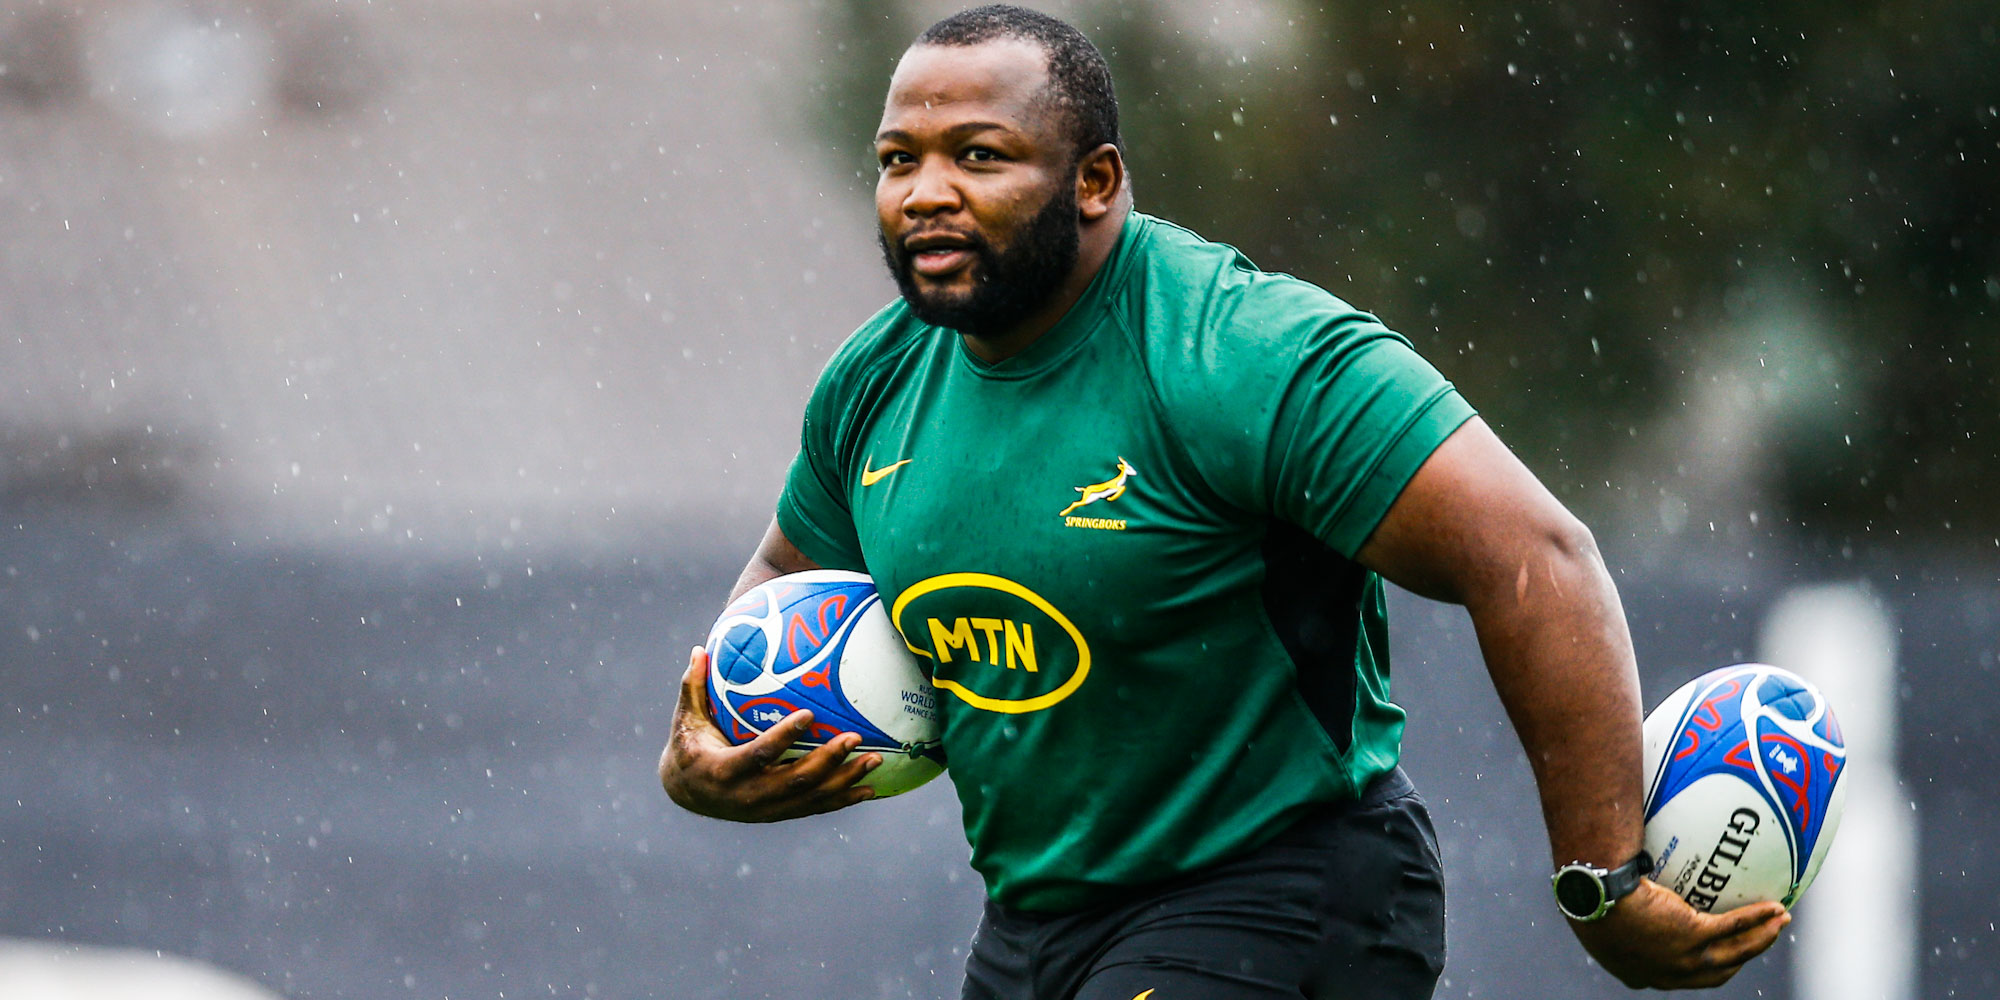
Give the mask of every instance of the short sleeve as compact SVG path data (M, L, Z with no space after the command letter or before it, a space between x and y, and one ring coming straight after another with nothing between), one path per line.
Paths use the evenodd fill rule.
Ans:
M1262 479L1268 491L1267 508L1274 516L1298 525L1350 559L1370 536L1415 473L1438 446L1475 413L1454 387L1401 337L1374 322L1336 323L1308 334L1274 412Z
M791 464L776 508L777 521L786 538L813 562L825 568L865 571L846 491L835 420L837 383L830 372L823 375L807 404L801 437L801 448Z

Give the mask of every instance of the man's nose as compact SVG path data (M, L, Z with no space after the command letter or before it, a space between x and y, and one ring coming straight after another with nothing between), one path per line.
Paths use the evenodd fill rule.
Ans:
M905 214L912 216L929 216L962 208L962 197L953 178L951 169L946 164L927 161L920 164L902 206Z

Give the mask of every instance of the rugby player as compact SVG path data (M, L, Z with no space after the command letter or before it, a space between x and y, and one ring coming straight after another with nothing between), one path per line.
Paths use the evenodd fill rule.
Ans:
M839 348L807 402L802 439L770 527L731 595L782 574L819 567L867 571L940 689L946 754L988 900L967 963L964 998L1119 1000L1430 997L1444 960L1442 868L1426 807L1397 764L1404 714L1390 699L1382 579L1469 609L1488 669L1534 768L1555 863L1569 867L1559 904L1586 950L1630 987L1716 986L1772 944L1790 917L1775 903L1704 915L1644 876L1639 687L1623 610L1592 538L1402 337L1311 283L1258 270L1234 250L1133 210L1110 75L1098 50L1066 23L1016 6L967 10L931 26L899 60L876 137L881 247L901 294ZM802 711L745 746L732 748L706 717L704 654L694 652L660 773L673 800L703 815L755 823L825 812L870 798L855 782L880 762L848 733L793 763L776 759L809 725Z

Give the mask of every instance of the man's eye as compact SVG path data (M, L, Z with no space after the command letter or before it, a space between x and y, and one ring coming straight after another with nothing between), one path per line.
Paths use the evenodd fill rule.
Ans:
M914 162L913 158L906 152L895 151L883 154L879 158L879 164L881 168L886 169Z
M983 147L971 147L964 152L964 158L975 162L993 162L1002 158L996 151Z

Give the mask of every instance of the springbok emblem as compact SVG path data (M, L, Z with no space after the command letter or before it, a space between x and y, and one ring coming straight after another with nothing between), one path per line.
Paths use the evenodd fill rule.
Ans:
M1125 492L1127 480L1136 474L1136 470L1120 456L1116 475L1104 482L1073 488L1082 495L1062 510L1058 516L1066 516L1076 508L1102 500L1107 501L1116 500Z

